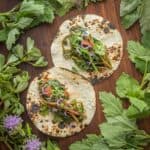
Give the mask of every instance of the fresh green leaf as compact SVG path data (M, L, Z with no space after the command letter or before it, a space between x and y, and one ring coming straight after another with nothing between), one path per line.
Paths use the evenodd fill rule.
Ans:
M104 108L103 112L104 112L106 117L108 118L109 117L118 116L116 115L121 115L123 113L123 109L122 104L120 100L121 99L119 99L110 93L104 92L100 92L99 96L100 96L99 98L102 103L102 104Z
M2 70L5 63L5 56L1 54L0 55L0 72Z
M19 93L23 91L27 88L28 84L29 78L28 72L22 72L22 74L15 76L15 78L13 80L14 87L15 91L15 93Z
M127 74L123 73L119 78L117 81L116 85L116 89L117 95L121 97L122 98L127 98L132 97L143 98L144 96L144 92L142 91L140 86L137 80L133 79L132 77Z
M17 39L17 37L20 33L18 29L16 28L12 29L8 34L8 37L6 43L8 51L9 50L12 48L13 44L15 44L15 43Z
M139 15L136 9L135 11L130 14L128 14L122 17L122 21L121 21L123 26L124 26L125 29L127 29L133 25L139 18Z
M17 22L16 26L21 29L25 29L26 28L32 23L33 19L31 18L25 17L24 17L20 18L21 19Z
M129 41L128 44L127 48L129 55L130 58L133 63L135 63L136 68L137 68L143 73L144 73L146 66L146 62L147 64L147 72L150 72L150 53L149 49L144 48L140 43L132 41Z
M42 56L43 57L41 57L34 63L32 63L33 66L38 67L44 67L48 65L48 62L44 60L46 59Z
M121 17L126 15L132 12L136 9L138 9L136 8L140 5L138 4L141 4L141 0L121 0L120 9L120 15Z

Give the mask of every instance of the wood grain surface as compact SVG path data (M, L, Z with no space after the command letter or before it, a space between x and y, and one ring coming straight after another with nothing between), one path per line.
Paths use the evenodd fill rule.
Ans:
M29 71L30 77L31 75L31 80L40 73L48 68L52 67L53 66L50 52L50 48L52 41L54 37L57 32L58 28L64 20L68 19L79 14L83 14L92 13L103 16L105 18L112 22L121 33L124 43L124 53L123 58L121 62L121 64L117 71L110 77L109 78L102 81L96 85L95 84L95 88L97 99L97 109L94 118L89 126L87 127L81 132L73 136L65 138L55 138L49 137L43 134L35 128L33 124L31 122L26 112L23 115L24 120L30 124L33 129L33 132L38 135L39 138L43 140L47 138L54 139L58 142L61 148L61 150L68 150L68 146L73 142L77 140L80 140L86 136L86 134L93 133L94 133L98 134L99 132L98 125L104 121L105 120L104 115L102 111L102 107L99 103L98 96L99 91L103 91L103 90L115 93L115 83L118 78L121 74L122 72L126 72L134 77L139 80L141 79L141 76L137 71L134 66L129 60L126 49L127 41L129 40L133 40L138 41L140 38L140 31L138 23L134 25L131 29L125 31L121 25L119 15L119 8L120 0L107 0L104 2L89 5L87 8L81 11L79 10L73 10L63 17L56 17L56 18L52 24L44 24L37 27L29 30L24 33L21 37L18 42L22 43L24 44L28 36L32 37L35 41L36 46L42 50L42 54L46 57L49 63L47 68L44 68L40 69L34 68L29 65L24 64L20 66L23 69ZM20 1L18 0L0 0L0 12L2 12L10 9L16 4ZM137 121L140 128L146 130L149 134L150 132L150 117L142 120ZM0 43L0 53L8 54L7 53L4 44ZM21 96L21 101L25 106L26 98L26 90ZM0 149L1 150L5 150L7 149L1 142ZM150 146L148 146L147 150L150 150Z

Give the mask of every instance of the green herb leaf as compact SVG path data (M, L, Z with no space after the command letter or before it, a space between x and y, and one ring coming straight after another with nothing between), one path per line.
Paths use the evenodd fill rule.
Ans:
M107 118L115 116L120 115L123 113L123 109L122 104L119 98L116 97L110 93L104 92L100 92L99 96L100 96L99 98L102 103L102 104L104 108L103 113L104 111L105 115Z
M15 43L17 39L17 37L20 33L18 29L16 28L12 29L8 34L8 37L6 43L8 51L9 50L12 48L13 44L15 44Z
M129 41L128 44L127 51L128 49L129 56L132 62L135 63L136 68L137 68L143 73L144 73L146 66L146 62L147 64L147 72L150 72L150 51L142 46L140 43L132 41Z
M117 81L116 86L116 91L119 97L120 96L122 98L127 98L132 97L143 98L144 96L144 92L142 91L140 86L137 80L133 79L132 77L127 74L123 73L119 78Z
M0 71L1 71L5 63L5 56L1 54L0 55Z

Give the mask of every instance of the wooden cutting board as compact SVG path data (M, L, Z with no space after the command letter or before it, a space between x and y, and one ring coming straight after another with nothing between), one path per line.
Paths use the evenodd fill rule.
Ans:
M49 137L43 134L35 128L33 124L31 122L26 112L25 112L23 116L24 120L30 124L33 129L33 132L38 135L39 138L43 140L44 139L49 138L57 140L62 150L68 150L68 146L73 142L77 140L80 140L88 134L91 133L99 133L98 125L104 121L105 120L104 115L102 111L102 107L99 103L98 96L99 91L106 90L104 91L115 92L115 83L118 78L121 74L123 72L125 72L140 80L141 79L141 75L136 70L133 64L129 61L128 56L126 49L127 41L129 40L133 40L138 41L140 38L140 31L139 24L135 24L130 30L125 31L121 25L120 20L119 14L119 10L120 0L107 0L104 2L89 5L87 9L81 11L77 10L73 10L63 17L57 17L54 22L55 23L49 24L44 24L25 32L21 37L18 42L22 43L24 44L28 36L32 37L35 41L36 46L42 50L42 54L46 57L49 63L48 67L40 69L34 68L32 66L28 65L21 65L21 68L26 70L29 71L30 77L31 75L31 80L40 73L48 68L52 67L53 66L50 52L50 48L52 41L54 37L57 32L58 28L64 20L80 14L94 13L95 14L100 15L112 22L120 32L121 32L124 43L124 55L119 68L111 77L102 81L96 85L95 84L95 88L97 99L97 108L95 116L90 125L85 129L81 132L73 136L66 138L55 138ZM18 0L0 0L0 12L9 10L10 9L16 4L20 1ZM141 129L143 129L150 133L150 117L146 119L139 120L138 123ZM6 52L6 50L4 44L0 43L0 53L8 54ZM22 94L21 98L22 97L21 101L25 106L26 96L26 91ZM1 142L0 149L1 150L6 150L6 148ZM150 150L150 147L146 149Z

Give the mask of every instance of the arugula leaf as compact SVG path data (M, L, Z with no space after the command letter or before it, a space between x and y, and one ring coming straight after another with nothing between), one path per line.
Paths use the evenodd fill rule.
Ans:
M146 48L143 47L140 43L132 41L129 41L128 44L127 48L129 55L129 57L133 63L135 63L136 68L140 70L140 72L144 73L146 66L147 63L147 72L150 72L150 51Z

